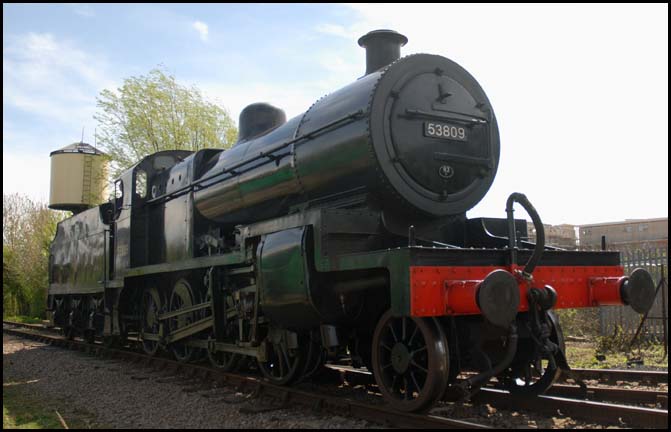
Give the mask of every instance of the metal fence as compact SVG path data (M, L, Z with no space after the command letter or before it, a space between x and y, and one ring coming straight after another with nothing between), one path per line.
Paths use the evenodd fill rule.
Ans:
M649 248L645 249L621 250L621 261L627 275L637 268L643 268L649 271L657 288L662 276L668 281L668 248ZM634 335L640 325L642 316L627 306L608 306L600 308L600 329L601 335L612 335L619 325L625 333ZM644 324L641 335L645 337L653 336L661 340L666 333L668 339L668 306L664 304L668 296L668 283L664 283L660 289Z

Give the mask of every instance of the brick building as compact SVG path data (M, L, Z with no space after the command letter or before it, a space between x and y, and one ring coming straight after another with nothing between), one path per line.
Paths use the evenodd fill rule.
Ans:
M577 248L577 242L578 238L576 232L576 226L569 224L554 225L544 224L545 238L545 244L552 246L556 246L564 249L573 250ZM536 238L536 233L532 222L527 222L527 230L530 242L535 242Z
M624 221L583 225L579 226L579 242L581 248L601 248L602 236L605 236L606 248L616 250L621 249L644 248L668 248L668 217L663 218L643 219L628 219Z

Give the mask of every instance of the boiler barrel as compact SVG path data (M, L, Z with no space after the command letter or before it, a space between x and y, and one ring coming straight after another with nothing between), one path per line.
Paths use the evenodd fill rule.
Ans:
M327 201L353 193L365 194L368 204L397 215L420 214L424 217L433 218L462 214L477 204L486 194L494 179L498 167L500 146L497 124L492 108L484 92L475 79L457 64L441 56L416 54L398 60L388 66L370 73L347 86L319 100L303 114L263 135L240 142L231 149L217 154L196 171L194 199L198 211L207 218L223 223L248 223L285 214L294 205L317 199Z

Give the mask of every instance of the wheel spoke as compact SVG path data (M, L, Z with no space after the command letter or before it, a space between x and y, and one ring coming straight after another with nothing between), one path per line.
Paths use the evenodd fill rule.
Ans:
M411 370L410 375L411 379L414 384L416 389L417 389L418 395L421 391L421 387L419 385L413 372Z
M284 359L286 365L289 370L291 369L291 363L287 353L285 349L280 345L281 352Z
M421 370L426 374L428 374L428 370L425 368L421 366L418 363L417 364L413 358L410 363L410 364L416 368L417 368Z
M396 393L395 386L396 388L396 383L399 377L398 375L394 374L391 386L392 392ZM400 385L399 387L399 393L400 391Z
M417 333L418 329L418 327L419 326L415 325L415 328L407 344L409 346L411 345L414 338Z
M398 339L396 335L391 321L387 326L390 330L394 340L394 342L398 343L399 340Z
M279 370L278 368L280 375L277 377L281 378L286 375L285 374L285 367L281 353L279 345L275 344L273 345L275 350L277 359L277 363L279 364Z
M427 350L427 347L425 346L422 347L417 349L409 353L412 358L417 353L422 352Z

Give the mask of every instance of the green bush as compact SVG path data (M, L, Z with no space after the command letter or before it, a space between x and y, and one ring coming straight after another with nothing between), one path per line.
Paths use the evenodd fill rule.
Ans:
M596 351L597 353L618 352L624 352L629 351L630 344L632 336L626 334L621 325L616 326L614 331L611 335L601 336L597 338Z
M583 308L581 309L562 309L556 310L556 313L559 318L562 328L564 336L570 336L587 337L599 335L599 313L598 308Z
M54 237L57 224L66 215L48 209L45 203L35 202L20 194L3 194L3 316L14 315L24 315L44 317L48 282L49 246Z

